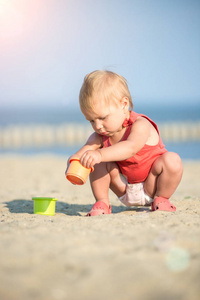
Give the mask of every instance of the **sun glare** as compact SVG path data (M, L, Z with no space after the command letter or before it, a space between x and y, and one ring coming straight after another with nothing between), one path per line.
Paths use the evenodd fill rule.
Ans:
M0 0L0 35L1 37L6 39L11 38L13 38L22 34L23 32L23 16L18 8L16 4L16 1L7 0Z
M1 0L0 1L0 14L1 18L6 11L8 6L8 2L7 2L4 0L5 1Z

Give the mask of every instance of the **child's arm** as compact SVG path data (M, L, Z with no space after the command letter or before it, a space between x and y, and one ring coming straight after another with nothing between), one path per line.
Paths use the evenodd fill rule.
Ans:
M84 153L87 151L91 150L95 150L99 149L102 145L102 139L95 131L88 139L85 145L83 145L74 155L73 153L73 157L80 158L83 154Z
M68 169L69 165L69 160L73 158L76 158L81 159L82 155L87 151L93 151L99 149L102 145L102 139L95 131L88 139L85 145L84 145L74 154L69 157L67 165L67 169ZM65 171L67 172L67 170Z
M147 119L143 118L138 118L132 127L131 132L127 140L119 142L109 147L96 150L97 151L87 151L82 155L81 159L81 163L88 168L94 166L94 164L101 162L117 161L121 161L129 158L135 155L138 151L142 149L149 139L151 139L152 131L152 125Z

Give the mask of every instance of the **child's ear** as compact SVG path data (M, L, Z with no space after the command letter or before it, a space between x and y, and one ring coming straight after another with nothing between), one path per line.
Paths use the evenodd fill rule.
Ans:
M123 97L121 101L121 106L125 113L129 110L129 99L127 97Z

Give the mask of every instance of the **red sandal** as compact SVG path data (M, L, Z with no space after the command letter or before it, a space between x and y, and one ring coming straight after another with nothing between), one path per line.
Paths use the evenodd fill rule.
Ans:
M156 211L157 210L173 212L176 211L176 207L169 201L169 199L162 197L157 197L151 205L152 211Z
M93 206L91 210L90 210L86 216L95 216L105 214L111 214L111 208L110 204L108 207L107 204L105 202L101 201L97 201Z

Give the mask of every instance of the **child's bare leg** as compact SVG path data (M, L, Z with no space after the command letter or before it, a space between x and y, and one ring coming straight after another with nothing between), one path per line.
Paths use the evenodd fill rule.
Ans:
M96 200L97 201L102 201L109 205L109 188L119 197L120 197L125 194L126 188L126 184L121 180L120 175L119 169L116 163L113 162L105 163L104 162L99 164L95 165L94 170L90 175L90 181L93 193Z
M181 160L177 153L170 152L166 152L155 161L151 169L150 173L145 182L144 185L145 192L151 197L154 198L159 197L170 198L175 191L181 179L183 171L183 168Z

